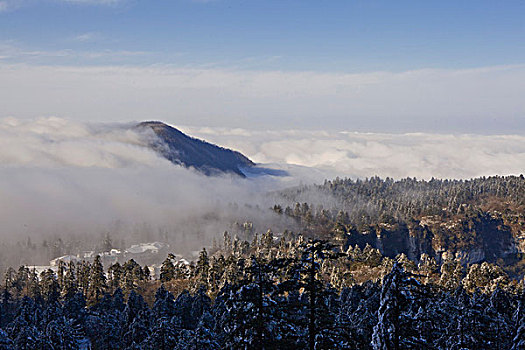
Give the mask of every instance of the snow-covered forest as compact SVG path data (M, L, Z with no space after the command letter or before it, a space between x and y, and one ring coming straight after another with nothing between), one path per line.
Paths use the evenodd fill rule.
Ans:
M156 268L131 260L103 265L103 257L98 256L91 260L57 260L57 265L40 273L31 267L7 268L0 289L0 349L290 349L525 349L525 291L523 275L523 194L525 181L524 177L490 177L468 181L367 179L358 181L337 179L318 186L302 186L273 194L277 204L266 210L290 225L290 230L259 234L252 223L237 224L199 252L198 258L188 261L168 252ZM108 250L115 243L106 240Z
M307 241L301 236L288 235L277 240L270 231L252 242L240 241L227 235L214 253L203 249L196 263L185 264L175 260L172 254L163 262L159 279L152 278L148 268L133 261L109 266L106 273L98 257L93 263L60 264L57 275L51 270L38 275L26 268L7 271L1 296L0 345L2 349L65 349L80 348L105 349L447 349L523 349L525 345L525 296L522 284L510 279L500 267L485 262L466 267L455 261L447 261L440 268L432 258L424 255L417 263L400 254L394 259L383 257L377 249L352 247L343 252L326 241L314 240Z

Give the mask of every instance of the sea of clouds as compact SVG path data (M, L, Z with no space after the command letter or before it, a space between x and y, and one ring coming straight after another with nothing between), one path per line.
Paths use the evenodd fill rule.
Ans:
M255 131L241 129L182 127L183 131L218 144L239 150L257 163L291 164L315 169L317 176L362 178L374 176L397 178L414 177L419 179L442 178L468 179L481 176L522 174L525 170L525 135L492 135L407 133L399 134L377 133L366 133L347 131L313 131L301 130Z
M285 170L289 176L251 176L245 179L232 175L207 177L194 170L175 166L147 147L147 143L155 136L153 132L139 132L132 127L133 123L120 124L86 123L51 117L34 119L3 118L0 122L0 243L11 243L33 237L33 242L45 238L76 236L80 239L98 241L103 233L110 232L116 237L126 239L128 243L161 239L160 231L167 234L172 242L183 236L190 237L186 249L193 249L211 242L212 237L219 237L233 220L240 222L258 220L258 230L283 227L291 223L280 222L268 208L275 202L267 193L298 184L321 183L325 178L342 177L367 177L378 175L382 177L453 178L469 178L478 176L520 174L525 167L525 137L518 135L456 135L415 133L407 134L393 134L295 130L261 131L221 128L179 127L185 133L242 152L262 167Z

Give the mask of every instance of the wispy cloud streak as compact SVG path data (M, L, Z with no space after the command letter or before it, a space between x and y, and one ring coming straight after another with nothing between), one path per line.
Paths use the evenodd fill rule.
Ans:
M82 5L112 6L118 5L126 2L129 0L53 0L54 2L61 3L66 3ZM38 0L0 0L0 13L3 12L13 11L25 6L29 6L33 4L37 3Z

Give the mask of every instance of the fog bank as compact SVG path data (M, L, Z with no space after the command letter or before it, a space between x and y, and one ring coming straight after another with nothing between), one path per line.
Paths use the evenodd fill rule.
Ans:
M268 209L271 204L265 196L267 191L282 187L289 181L267 176L249 179L243 179L234 175L208 177L194 170L174 165L146 147L147 141L154 136L153 132L139 133L131 128L132 124L93 124L79 123L57 118L43 118L29 121L7 118L0 121L0 239L0 244L12 245L29 239L38 245L44 240L52 242L60 238L64 241L77 241L82 249L96 249L104 235L109 233L115 243L121 242L122 248L138 242L162 240L176 246L175 251L182 253L210 244L214 237L220 237L225 230L231 230L234 222L252 221L260 231L270 228L278 229L286 225Z
M441 178L465 179L482 176L497 175L518 175L525 172L525 136L517 135L434 134L424 133L408 133L402 134L321 131L289 130L277 131L256 131L243 129L183 127L182 130L201 138L239 150L256 162L294 164L315 169L328 177L369 177L374 176L399 178L416 177L420 179Z

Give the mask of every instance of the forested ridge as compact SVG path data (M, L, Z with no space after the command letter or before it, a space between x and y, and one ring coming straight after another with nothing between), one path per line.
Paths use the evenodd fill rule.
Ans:
M525 227L525 177L521 176L499 176L478 178L470 180L418 180L409 178L396 181L388 178L384 180L377 177L363 180L341 179L326 181L323 185L303 186L281 192L283 203L295 202L295 205L275 204L274 211L296 219L302 226L302 232L306 235L363 247L367 244L379 249L384 255L391 257L404 252L411 260L418 260L423 253L432 256L439 264L448 259L459 259L464 265L486 261L496 263L503 267L514 277L520 279L524 277Z
M375 178L363 180L337 179L318 186L303 186L281 192L270 210L295 222L293 231L257 233L249 223L241 224L201 251L195 261L187 262L170 253L163 261L158 276L154 276L148 266L142 266L134 260L103 266L100 258L76 263L59 261L57 271L47 270L39 274L27 267L7 270L0 288L0 349L61 349L80 348L105 349L466 349L525 349L525 298L523 276L524 178L520 176L483 178L466 181L404 179L399 181Z

